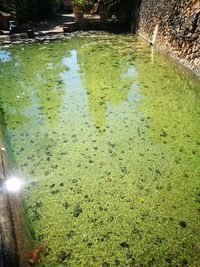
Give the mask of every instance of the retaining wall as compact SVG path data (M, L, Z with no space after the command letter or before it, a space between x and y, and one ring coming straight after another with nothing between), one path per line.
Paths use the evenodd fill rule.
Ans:
M5 187L5 182L7 177L15 175L15 170L12 165L12 161L9 155L9 142L6 137L6 128L1 110L0 111L0 267L29 267L28 261L31 248L31 242L29 230L24 219L24 212L22 206L22 202L20 194L9 194Z
M2 141L3 134L2 133L1 124L0 127L0 267L18 267L18 259L16 242L14 229L14 225L11 208L10 203L9 195L5 189L5 155L3 150L2 149L3 146ZM1 119L1 112L0 115L0 123L2 122Z
M156 26L157 25L159 26L158 30L157 39L157 46L164 50L169 52L182 62L183 64L187 66L200 75L200 1L198 0L138 0L140 4L138 23L137 29L139 34L143 35L146 38L151 40Z

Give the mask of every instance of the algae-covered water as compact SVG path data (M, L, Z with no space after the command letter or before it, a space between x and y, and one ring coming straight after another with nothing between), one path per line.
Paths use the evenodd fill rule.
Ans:
M56 41L52 43L15 45L0 50L0 105L3 112L12 155L18 175L24 182L24 187L21 193L23 197L26 216L32 237L33 246L41 245L43 249L36 266L59 267L64 266L77 267L82 266L101 267L123 266L138 267L183 266L200 267L200 181L200 88L199 81L182 70L171 61L153 51L145 44L133 36L98 34L89 34L70 39Z

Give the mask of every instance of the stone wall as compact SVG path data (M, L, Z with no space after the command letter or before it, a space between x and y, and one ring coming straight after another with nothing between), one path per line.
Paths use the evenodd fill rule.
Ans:
M152 40L153 33L156 25L158 24L159 27L157 37L157 46L164 50L168 51L178 59L184 64L195 71L196 73L200 74L200 1L198 0L142 0L140 6L139 17L138 32L146 38Z

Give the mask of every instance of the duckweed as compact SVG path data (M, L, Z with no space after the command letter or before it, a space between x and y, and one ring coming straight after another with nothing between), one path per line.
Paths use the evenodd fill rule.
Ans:
M47 43L15 45L0 49L0 103L4 116L7 138L7 148L25 184L22 194L26 211L32 225L36 245L41 244L44 248L37 266L100 266L104 267L113 266L200 266L199 204L200 188L199 180L200 172L200 86L197 80L170 60L155 51L153 61L150 48L134 36L102 34L89 34L83 38L76 37L69 40L61 40Z

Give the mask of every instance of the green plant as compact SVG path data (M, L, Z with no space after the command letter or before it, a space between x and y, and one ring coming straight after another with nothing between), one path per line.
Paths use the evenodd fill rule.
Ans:
M114 4L119 2L119 0L73 0L72 3L72 5L76 6L83 7L87 5L92 5L96 3L99 3L101 5L109 5L113 3Z
M75 11L79 11L80 9L82 10L85 6L92 5L97 1L94 0L73 0L72 2L73 10Z
M16 17L19 23L25 22L31 20L37 20L50 16L53 12L53 8L59 5L62 0L42 0L44 1L38 0L0 0L0 9L7 12L13 13Z

